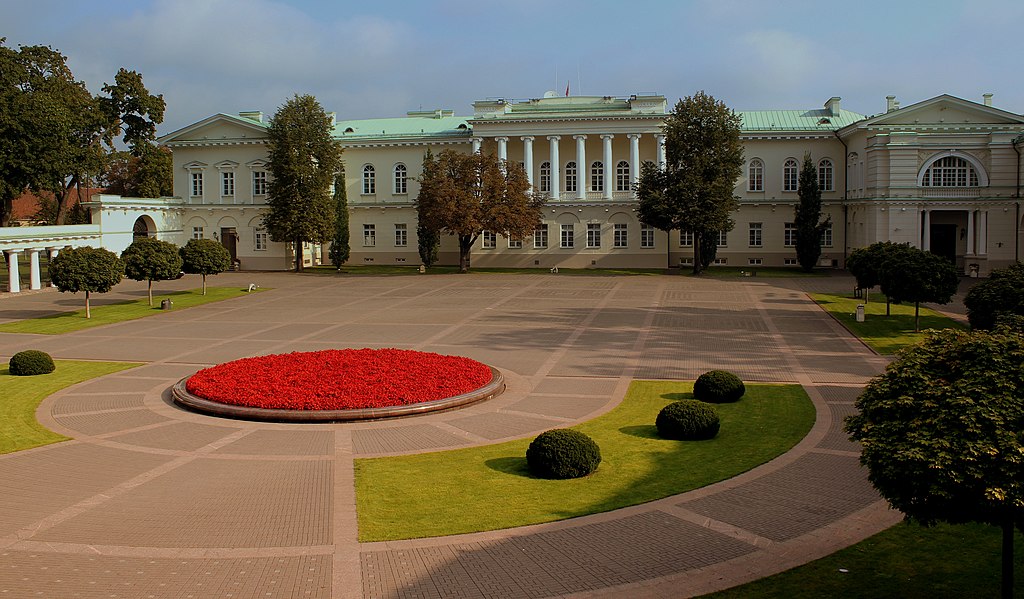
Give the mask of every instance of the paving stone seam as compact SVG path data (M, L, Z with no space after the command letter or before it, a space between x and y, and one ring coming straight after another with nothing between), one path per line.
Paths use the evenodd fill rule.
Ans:
M858 451L840 450L818 447L811 449L806 453L853 457L859 458L862 454Z
M288 557L314 555L331 555L336 549L335 545L314 545L235 548L207 547L199 548L177 547L150 547L146 546L90 544L24 539L2 548L12 551L40 552L134 558L228 559Z
M760 536L753 532L723 521L717 520L687 509L676 504L663 504L659 509L680 519L744 542L756 547L763 548L776 544L776 541Z
M356 599L362 596L362 576L358 553L358 520L356 506L352 436L351 429L336 429L334 435L334 447L335 451L333 472L332 519L334 549L332 557L331 584L331 598L336 599Z

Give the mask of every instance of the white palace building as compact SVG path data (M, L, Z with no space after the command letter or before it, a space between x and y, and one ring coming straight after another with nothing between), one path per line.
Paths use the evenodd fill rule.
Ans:
M962 271L984 273L1020 260L1024 229L1021 207L1021 152L1024 148L1024 116L994 108L989 93L979 103L944 95L903 107L889 95L884 112L871 117L841 108L839 97L830 98L822 108L741 112L745 165L734 191L739 200L734 229L720 234L717 263L741 267L796 265L794 217L799 169L807 152L816 165L830 227L822 237L821 266L842 268L849 251L879 241L906 242L951 258ZM463 117L446 110L410 112L405 117L335 122L334 136L343 144L350 209L352 264L418 265L415 201L423 154L450 148L466 152L481 151L522 163L534 188L548 197L541 224L528 239L509 239L499 231L482 233L472 253L473 266L599 268L638 267L659 268L690 263L693 237L677 230L668 235L638 222L633 187L643 161L664 161L662 126L669 105L660 95L558 97L550 92L542 98L526 100L489 99L475 102L473 116ZM119 253L137 235L150 235L182 245L191 237L221 240L244 270L286 270L294 264L288 244L272 243L261 223L267 201L267 119L258 111L236 115L218 114L164 136L159 141L174 152L174 198L141 199L101 195L89 202L93 224L74 227L24 227L0 230L0 248L7 253L12 291L19 263L33 269L32 285L38 284L38 254L76 245L102 245ZM453 238L442 238L441 264L457 264L457 246ZM309 246L305 260L310 265L326 262L327 247Z

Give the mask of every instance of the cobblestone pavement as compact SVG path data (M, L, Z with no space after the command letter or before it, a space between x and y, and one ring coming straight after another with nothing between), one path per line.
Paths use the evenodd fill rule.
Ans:
M43 401L37 416L44 425L75 440L0 457L0 597L158 598L375 598L604 596L681 597L723 588L790 568L855 542L899 520L873 492L840 425L864 382L886 364L812 304L804 290L849 289L849 277L715 280L673 276L601 277L554 275L505 275L358 277L228 272L211 280L212 285L259 285L272 289L227 301L61 336L0 334L0 358L31 347L61 358L141 361L146 365L70 387ZM690 380L710 368L729 368L747 380L804 384L819 413L812 431L796 448L766 465L716 485L631 508L551 524L451 537L375 543L357 542L352 458L489 444L592 418L616 406L633 378ZM469 356L503 370L509 387L501 397L457 411L376 423L293 425L232 421L186 412L170 402L168 389L176 380L208 365L251 355L340 347L400 347ZM81 298L49 291L0 297L0 322L77 306ZM98 303L144 295L144 287L126 282ZM189 278L161 284L161 291L199 285Z

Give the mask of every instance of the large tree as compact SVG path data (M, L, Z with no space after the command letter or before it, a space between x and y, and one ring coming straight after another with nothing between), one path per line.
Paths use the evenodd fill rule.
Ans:
M25 189L51 193L57 204L56 224L65 224L75 192L91 186L91 182L100 176L108 153L113 150L114 140L119 137L134 151L142 152L154 138L156 125L162 122L165 104L161 96L151 95L143 84L141 74L120 68L114 83L103 87L104 96L93 96L82 82L75 79L62 53L46 46L22 46L15 50L3 45L4 40L0 37L0 226L9 223L11 201Z
M692 231L694 235L693 273L698 275L703 269L701 250L707 238L732 229L734 222L730 215L737 205L734 190L736 180L742 172L743 148L739 137L741 118L723 103L701 91L692 96L680 100L666 119L663 128L665 134L666 164L662 167L648 163L642 167L637 187L637 211L640 221L667 232L676 229Z
M206 276L215 275L228 270L231 266L231 258L227 249L219 242L207 239L191 239L179 251L181 258L181 271L190 274L200 274L202 278L202 294L206 296Z
M173 195L173 159L169 149L145 144L134 151L115 151L108 156L100 181L108 193L131 197L152 198Z
M543 198L531 192L524 168L516 162L503 162L493 155L478 153L468 155L451 150L444 150L435 157L430 153L425 156L416 204L420 225L428 230L446 233L457 237L460 251L460 272L468 272L471 249L480 234L485 230L506 235L512 238L521 238L531 233L540 222Z
M152 291L153 281L175 279L182 271L182 259L177 246L172 243L149 237L138 238L122 252L121 259L124 263L125 276L135 281L147 281L149 305L153 306Z
M440 234L436 231L428 228L420 221L417 226L417 234L418 252L423 265L428 268L437 262L439 258Z
M329 251L329 260L339 271L344 263L348 261L350 254L349 212L344 169L335 178L334 186L335 214L334 232Z
M335 225L335 208L330 192L330 186L341 167L342 146L333 136L331 119L312 95L296 95L279 108L271 119L267 139L269 154L268 168L272 176L268 192L268 210L262 219L271 239L276 242L289 242L293 244L296 272L303 269L303 242L324 243L331 239Z
M964 303L972 329L992 329L999 318L1015 315L1024 317L1024 264L1016 263L1007 268L994 270L988 279L977 284L969 290L964 299Z
M798 262L804 272L811 272L816 264L821 254L821 236L830 223L830 218L821 221L822 205L821 191L819 186L817 170L809 154L804 154L804 161L799 174L798 187L798 203L795 208L794 221L796 237L796 250Z
M52 283L61 292L75 293L85 291L86 317L91 319L90 293L105 293L121 281L124 273L124 264L114 253L103 248L86 247L68 248L61 251L49 262L49 272Z
M1003 531L1002 588L1004 598L1013 596L1013 529L1024 525L1024 388L1024 335L1000 328L995 333L948 330L930 333L924 342L902 351L884 374L874 378L856 402L859 413L847 419L846 428L852 439L862 443L861 461L868 469L870 480L888 502L911 519L927 525L937 522L980 522L1000 527Z
M915 303L915 331L919 331L919 307L922 302L945 304L950 302L959 285L959 278L953 263L944 257L906 245L893 245L900 250L891 251L883 261L879 270L879 283L882 291L890 301L898 303L911 302Z

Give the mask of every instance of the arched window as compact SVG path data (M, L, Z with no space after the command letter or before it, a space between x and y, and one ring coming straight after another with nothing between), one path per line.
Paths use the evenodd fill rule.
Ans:
M630 187L630 166L628 162L624 161L618 161L616 168L616 191L629 191Z
M979 187L979 179L978 172L968 160L957 156L945 156L931 163L924 172L921 181L921 186L944 187Z
M577 182L577 165L575 161L566 162L565 169L565 191L569 193L574 193L578 191Z
M375 168L371 165L367 165L363 168L362 191L363 194L376 194L375 179Z
M798 164L796 160L791 158L784 161L783 184L783 192L794 192L798 190Z
M834 190L834 170L832 161L826 158L819 161L817 169L818 173L818 180L820 192L829 192Z
M551 192L551 167L550 162L542 162L539 171L539 191L542 193Z
M133 226L133 239L145 238L151 236L151 230L146 216L139 216L136 220Z
M399 163L394 168L394 194L408 194L407 179L407 167L403 164Z
M592 163L591 170L591 189L596 192L604 192L604 164L600 161L596 161Z
M757 158L755 158L750 161L748 169L748 191L753 192L763 192L763 178L764 164L762 160Z

